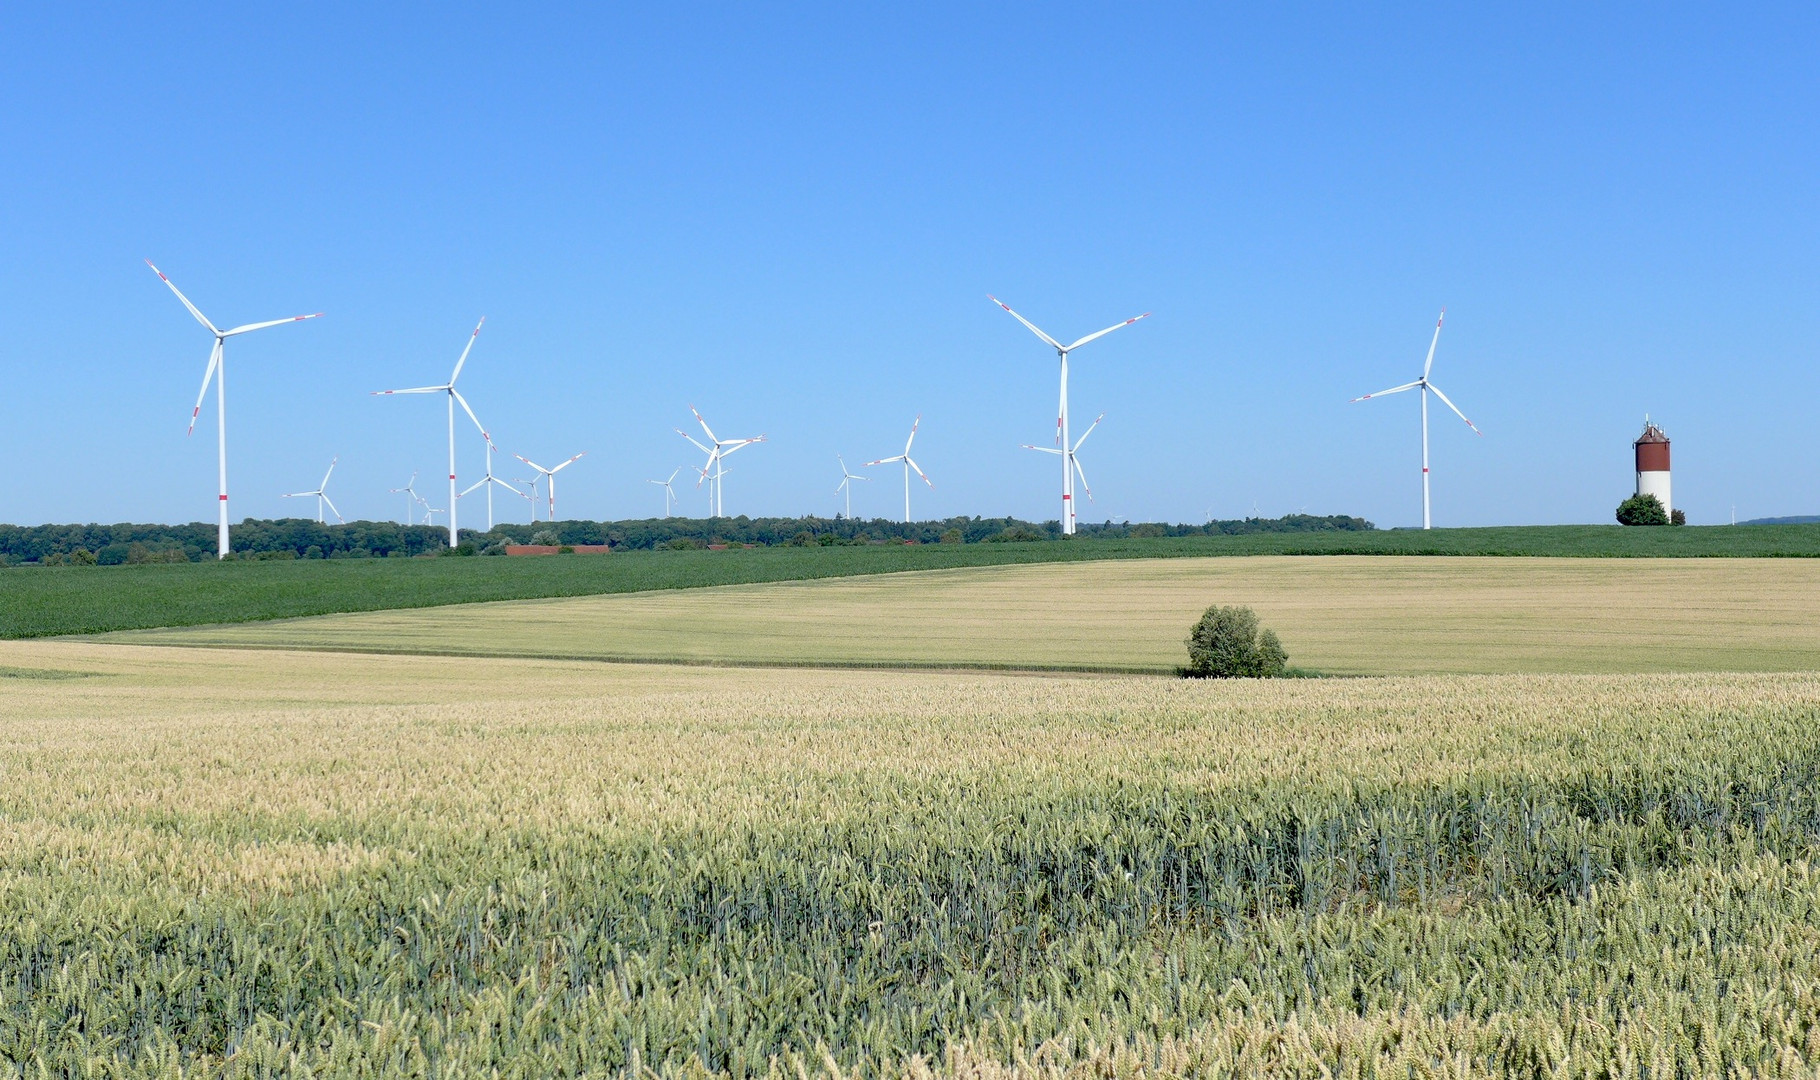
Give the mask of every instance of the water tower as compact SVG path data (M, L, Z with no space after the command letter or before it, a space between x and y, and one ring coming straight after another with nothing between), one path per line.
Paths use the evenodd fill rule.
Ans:
M1646 425L1642 433L1634 442L1636 469L1636 495L1654 495L1666 513L1672 515L1670 467L1670 441L1660 428L1646 417Z

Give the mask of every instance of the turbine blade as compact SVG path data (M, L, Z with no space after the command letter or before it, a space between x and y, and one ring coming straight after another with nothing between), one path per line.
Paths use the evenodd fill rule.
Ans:
M321 483L321 489L326 490L326 485L334 469L338 463L338 455L332 461Z
M548 471L552 474L557 472L585 456L587 452L583 452L576 455Z
M485 319L483 315L477 324L461 354L451 376L450 384L452 388L461 372L470 351L484 324Z
M473 422L482 435L488 446L495 450L499 449L493 443L485 426L479 421L477 416L460 393L451 388L450 392Z
M719 444L720 440L716 437L707 424L705 420L692 404L690 410L712 443Z
M1061 344L995 297L989 294L989 299L1010 314L1040 338L1058 351L1065 351Z
M197 320L203 326L219 336L220 332L206 318L156 266L148 258L144 261L170 289Z
M474 484L458 493L458 498L463 497L476 490L482 487L489 482L489 478L484 477Z
M1077 451L1104 418L1105 413L1101 413L1076 442L1072 450Z
M915 462L906 455L903 459L908 466L916 472L918 476L922 478L929 487L933 489L934 485Z
M702 444L686 433L677 427L676 432L683 437L698 449L705 453L715 453L712 449Z
M1021 449L1022 448L1054 455L1060 455L1064 452L1056 448L1037 446L1029 444L1020 444Z
M1421 386L1422 382L1418 380L1388 389L1367 394L1350 400L1350 402L1358 402L1405 391Z
M319 312L314 314L301 315L288 318L243 325L226 331L218 332L224 337L237 335L274 326L321 317L325 313Z
M866 462L861 467L868 467L897 462L905 459L904 455L895 456Z
M338 519L338 522L345 523L345 520L331 500L326 494L322 494L321 497Z
M545 469L541 466L527 458L515 453L514 456L526 464L537 470L538 472L548 474L551 470Z
M1431 369L1435 351L1445 314L1444 306L1437 321L1433 337L1425 362L1423 378L1426 379Z
M1428 388L1477 434L1484 435L1446 396L1439 388L1429 383Z
M1072 351L1098 338L1148 317L1151 313L1147 312L1141 315L1134 317L1079 339L1067 347L1066 351Z
M920 414L918 414L913 422L913 426L906 443L905 455L909 454L912 445L920 423Z
M446 385L437 386L397 389L370 392L370 396L386 396L398 394L416 394L437 393L449 391L450 387Z
M192 434L198 418L201 406L205 398L210 381L214 376L221 359L223 349L221 341L218 337L211 349L210 357L205 372L204 378L192 413L192 417L186 435Z
M317 491L306 491L308 492L286 493L280 496L284 498L297 497L315 497L321 494Z
M1084 493L1088 496L1089 500L1093 501L1093 496L1083 469L1078 459L1070 454L1070 459L1078 476L1079 476Z

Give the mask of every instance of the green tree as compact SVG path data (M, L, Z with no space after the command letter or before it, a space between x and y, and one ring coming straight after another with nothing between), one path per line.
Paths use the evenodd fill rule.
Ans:
M1209 607L1194 627L1187 641L1189 660L1186 675L1203 678L1262 678L1283 676L1287 668L1287 657L1276 634L1268 629L1260 632L1258 617L1248 606L1221 607L1217 605Z
M1616 509L1616 519L1622 526L1653 526L1668 525L1671 521L1660 501L1652 494L1638 494L1624 500Z

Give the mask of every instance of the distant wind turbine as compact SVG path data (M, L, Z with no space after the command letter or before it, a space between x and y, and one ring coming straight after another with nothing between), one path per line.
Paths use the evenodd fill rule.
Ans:
M484 315L477 324L462 352L447 384L373 392L373 396L387 396L397 394L426 394L443 393L447 395L449 464L448 473L450 507L448 513L449 546L453 548L458 545L456 501L459 497L456 486L454 406L459 403L476 425L484 430L473 411L455 388L455 384L485 320Z
M844 465L844 460L837 453L837 461L840 465L843 476L841 483L837 486L835 494L845 494L845 518L851 521L851 482L856 480L863 481L870 481L870 477L850 473Z
M528 491L516 491L520 496L526 498L530 504L531 523L536 523L536 509L538 498L538 486L542 480L541 474L535 474L531 479L513 478L513 484L524 484L528 486Z
M1065 346L993 296L988 298L1009 313L1057 352L1060 362L1060 390L1056 442L1058 449L1069 446L1068 375L1069 354L1080 347L1107 334L1148 317L1148 312L1079 339ZM1062 503L1061 526L1064 535L1073 535L1075 531L1075 513L1073 495L1074 474L1079 468L1070 469L1073 460L1071 449L1062 455Z
M585 451L551 468L547 469L525 457L515 454L518 459L533 468L547 480L548 507L550 521L555 522L555 474L586 455Z
M1103 412L1072 446L1064 449L1043 447L1027 444L1021 444L1023 448L1050 454L1061 455L1065 458L1065 466L1070 465L1079 477L1082 489L1091 502L1093 497L1087 480L1077 455L1078 450L1105 417Z
M675 478L686 466L678 466L666 480L647 480L648 483L660 486L664 492L664 518L671 517L675 496L672 485Z
M407 515L403 522L408 525L415 523L415 516L414 503L421 501L414 489L414 482L418 474L415 470L406 485L400 488L389 489L389 493L393 494L404 493L407 497Z
M486 445L486 471L484 476L474 484L463 490L458 497L463 497L484 486L487 488L487 510L488 532L492 531L494 524L493 486L502 487L516 495L523 495L511 484L494 475L491 470L492 455L497 449L486 429L474 418L475 426L479 428Z
M713 518L723 516L722 480L725 470L720 467L720 462L727 456L746 446L767 441L767 436L763 434L746 439L721 440L713 433L700 413L691 404L690 409L713 446L703 444L679 428L675 428L676 432L709 456L700 472L703 479L697 481L698 489L705 481L712 480L710 492L710 504Z
M1432 392L1479 436L1483 434L1428 377L1431 370L1445 314L1444 307L1437 322L1422 374L1418 380L1356 398L1350 400L1357 402L1414 389L1422 390L1421 409L1423 514L1423 529L1431 529L1427 393Z
M226 330L217 329L148 258L146 263L170 289L190 312L215 338L188 430L192 434L211 380L215 382L217 397L218 453L218 558L225 558L229 552L229 518L227 484L227 462L225 428L225 370L224 343L227 338L269 327L319 317L322 313L317 313L243 325Z
M317 489L310 491L285 494L280 497L315 497L318 502L316 520L318 524L324 523L323 508L325 502L329 510L334 512L339 522L344 520L338 510L326 495L326 485L338 460L338 456L332 460L330 465Z
M910 499L910 473L912 469L933 490L933 483L910 456L910 450L920 423L920 413L915 420L903 453L892 457L866 462L864 468L901 461L904 466L905 507L905 523L911 522Z

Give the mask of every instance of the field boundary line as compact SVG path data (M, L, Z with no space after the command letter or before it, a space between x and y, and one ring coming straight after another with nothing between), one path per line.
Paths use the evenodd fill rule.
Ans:
M366 647L250 642L244 643L165 641L134 637L114 637L112 632L101 635L66 635L55 640L103 645L244 651L302 652L353 655L409 656L628 664L678 667L916 671L974 671L998 673L1063 674L1177 677L1176 667L1159 666L1063 664L1028 664L982 661L908 661L709 659L549 652L545 653L442 649Z

